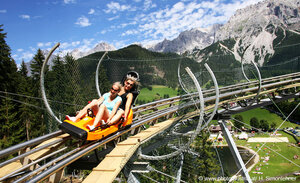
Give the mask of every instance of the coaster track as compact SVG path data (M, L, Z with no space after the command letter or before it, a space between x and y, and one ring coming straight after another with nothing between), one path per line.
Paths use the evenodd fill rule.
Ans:
M160 100L137 106L133 108L135 117L132 126L125 130L120 131L100 141L88 142L83 142L75 140L71 140L71 137L60 130L5 149L0 152L0 158L19 153L19 155L0 163L0 181L4 181L13 180L13 182L39 182L48 178L55 183L62 176L62 172L64 168L73 162L104 145L112 141L117 141L123 136L127 136L136 134L140 132L145 124L153 125L159 120L170 118L179 110L193 106L200 101L191 102L191 97L195 97L198 93L193 93ZM237 103L241 101L251 101L256 95L258 81L250 81L252 82L241 83L220 88L220 100L219 107L224 107L223 113L233 113L263 105L264 101L258 102L250 107L244 106L238 106L234 112L230 108L228 104L232 102ZM300 72L296 73L268 78L262 80L262 92L259 94L262 99L265 94L273 93L275 97L275 101L285 100L294 97L299 97ZM215 91L212 89L203 91L206 113L215 106L211 103L216 99L214 95ZM52 159L41 165L38 164L45 161L46 159ZM289 90L294 90L288 94L283 91ZM195 115L189 116L194 117Z

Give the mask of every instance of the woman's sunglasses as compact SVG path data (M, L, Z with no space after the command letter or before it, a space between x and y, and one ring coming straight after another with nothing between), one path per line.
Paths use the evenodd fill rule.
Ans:
M126 85L133 86L134 84L133 83L125 82Z
M110 89L116 92L118 92L120 91L113 88Z

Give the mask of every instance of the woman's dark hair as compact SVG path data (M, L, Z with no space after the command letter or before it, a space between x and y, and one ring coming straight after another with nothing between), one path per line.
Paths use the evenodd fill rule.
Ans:
M134 84L131 89L130 92L135 91L137 91L138 87L139 75L136 71L128 71L130 72L126 72L128 73L123 77L122 82L121 82L124 87L124 85L125 81L130 80L134 81Z

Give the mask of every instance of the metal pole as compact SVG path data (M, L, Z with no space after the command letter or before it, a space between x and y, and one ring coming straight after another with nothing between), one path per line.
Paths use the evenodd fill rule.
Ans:
M60 130L40 137L38 137L34 139L21 143L8 148L1 151L0 152L0 158L1 158L14 153L22 149L24 149L28 147L32 146L45 141L52 138L60 135L64 133Z
M40 84L41 88L42 98L46 107L46 108L49 113L57 122L62 123L62 121L55 116L48 102L45 91L44 82L44 76L45 68L52 54L55 50L55 49L59 47L60 43L57 43L50 51L47 56L45 62L43 64L41 71Z
M219 105L219 98L220 94L219 93L219 89L217 81L215 76L213 72L210 67L209 67L207 63L204 64L204 65L210 74L214 83L215 90L216 94L215 104L213 112L212 112L210 117L206 123L202 127L203 130L209 123L213 118L216 113L217 110Z
M250 177L243 161L241 157L234 141L228 129L227 129L225 120L220 120L219 123L221 127L222 131L232 155L233 155L235 162L239 170L241 170L242 175L244 178L244 182L247 183L252 183L252 181Z
M98 80L99 76L99 71L100 65L104 57L108 52L106 51L102 56L98 63L96 71L96 77L95 75L96 78L95 79L97 92L99 97L101 97L101 93L99 88L99 84Z

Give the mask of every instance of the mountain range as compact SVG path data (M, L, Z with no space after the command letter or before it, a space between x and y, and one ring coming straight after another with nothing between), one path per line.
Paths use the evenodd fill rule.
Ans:
M207 28L195 28L181 32L178 37L172 40L168 40L166 39L163 41L154 45L146 47L150 50L158 52L172 52L181 54L182 53L189 50L198 49L202 49L210 45L215 42L215 35L222 25L220 24L216 24L212 26Z
M182 32L178 37L173 40L165 40L149 48L151 51L184 53L187 55L195 59L200 62L209 60L209 55L213 56L217 54L227 55L229 54L234 56L235 60L250 63L252 59L261 66L269 62L274 55L276 55L276 49L281 47L289 42L291 44L295 44L299 43L300 27L300 16L299 12L300 2L299 0L266 0L250 6L243 9L237 10L227 23L223 25L213 25L212 27L205 29L196 28ZM214 44L218 44L214 51L211 46ZM218 53L216 53L216 49L220 49ZM293 56L300 56L297 54L293 54ZM290 40L292 36L294 40ZM207 51L208 48L210 52Z

